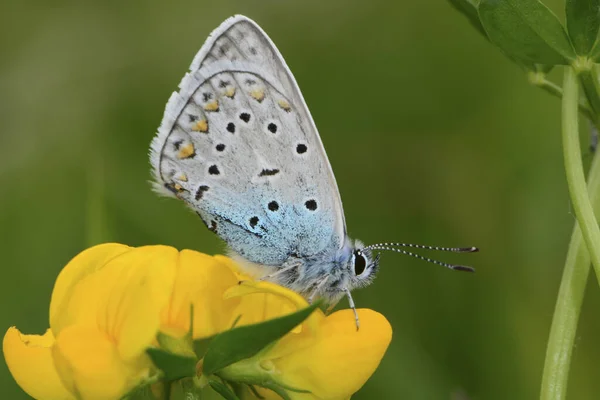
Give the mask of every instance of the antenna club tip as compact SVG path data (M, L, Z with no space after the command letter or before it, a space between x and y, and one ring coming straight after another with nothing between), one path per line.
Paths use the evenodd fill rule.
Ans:
M463 252L479 252L479 248L477 247L467 247L462 249Z
M461 271L469 272L474 273L475 271L475 269L471 267L459 265L454 265L452 269L454 270Z

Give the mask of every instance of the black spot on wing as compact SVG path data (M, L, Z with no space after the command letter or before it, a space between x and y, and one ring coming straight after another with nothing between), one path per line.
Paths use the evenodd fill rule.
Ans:
M308 210L313 211L315 211L317 208L317 204L316 200L312 199L305 201L305 206Z
M254 216L249 219L249 223L251 227L251 228L255 228L259 221L259 218L256 216Z
M278 169L264 169L259 173L259 177L268 176L273 176L280 172L280 170Z
M202 185L198 187L198 188L195 195L195 200L197 201L199 200L203 197L204 193L208 191L210 186Z
M298 144L296 147L296 151L298 154L302 154L306 152L307 150L307 146L304 144Z
M219 175L220 173L219 169L217 165L211 165L208 170L209 174L212 175Z

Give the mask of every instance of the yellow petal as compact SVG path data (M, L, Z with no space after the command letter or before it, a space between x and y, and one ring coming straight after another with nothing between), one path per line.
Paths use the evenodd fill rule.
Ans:
M256 281L249 280L241 282L227 291L224 296L226 298L241 297L242 301L235 313L241 315L240 324L246 324L255 323L278 317L292 313L308 306L308 302L299 294L291 290L267 281ZM325 317L323 313L320 309L316 309L304 323L310 329L315 332L319 321ZM298 332L299 328L293 331Z
M92 247L82 252L72 259L63 269L60 273L56 281L52 294L50 305L50 325L55 335L65 326L69 324L69 315L64 313L65 308L71 297L72 293L78 282L98 270L105 266L107 262L125 252L131 248L121 244L109 243Z
M358 309L361 325L360 330L356 330L353 313L349 308L334 313L324 319L319 328L319 335L316 340L305 335L289 335L290 341L279 343L276 347L283 345L289 346L291 351L281 358L272 359L279 376L279 381L289 386L311 391L311 395L288 392L293 399L342 399L347 398L360 389L377 368L391 340L392 332L390 324L383 315L368 309ZM274 354L282 350L274 349ZM311 344L306 346L304 342Z
M121 357L126 359L138 357L154 339L159 327L161 311L167 303L172 289L175 273L178 253L175 248L164 246L146 246L129 250L113 258L100 269L86 276L75 285L68 301L60 312L68 323L94 327L105 334L117 344Z
M75 398L66 388L61 381L53 362L51 350L55 340L49 328L44 335L23 335L14 327L10 327L5 335L3 342L3 353L9 369L15 380L26 393L35 399L71 400Z
M214 258L223 265L230 269L236 276L239 281L248 280L252 278L243 271L241 267L232 259L228 257L221 255L215 255Z
M225 297L228 298L242 296L257 293L268 293L277 296L279 301L287 301L298 309L303 308L308 306L308 302L299 294L291 290L267 281L257 281L248 280L239 282L239 285L233 287L225 293Z
M190 307L193 303L194 320L193 337L198 338L207 337L230 328L235 316L232 311L240 304L238 299L223 300L223 294L229 287L237 285L238 279L229 267L220 260L226 257L215 257L189 250L182 250L179 255L175 281L169 303L162 312L161 325L161 331L172 336L182 336L189 332L190 322Z
M107 309L107 319L113 326L107 325L108 332L112 331L117 340L120 354L126 359L136 357L139 353L143 353L156 336L160 325L160 312L168 302L172 290L175 277L178 252L175 248L164 246L146 246L138 248L115 260L128 266L128 274L122 277L111 296Z
M142 378L146 376L149 364L145 363L140 359L133 362L124 362L115 343L105 334L92 327L77 325L72 325L62 330L57 339L52 353L57 370L63 382L73 393L77 393L79 398L86 400L112 400L120 398L139 383Z

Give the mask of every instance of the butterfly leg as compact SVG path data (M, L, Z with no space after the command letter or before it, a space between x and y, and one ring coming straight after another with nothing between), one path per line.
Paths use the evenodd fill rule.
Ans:
M360 325L358 314L350 291L346 286L342 290L344 291L348 299L350 308L352 309L354 313L356 326L358 332Z
M312 304L315 297L316 297L318 293L326 283L329 279L329 275L327 275L319 281L314 289L308 299L309 304Z
M264 276L258 279L260 281L273 281L272 277L273 278L274 278L291 270L298 267L301 264L297 263L293 263L286 266L284 266L279 269L275 272Z

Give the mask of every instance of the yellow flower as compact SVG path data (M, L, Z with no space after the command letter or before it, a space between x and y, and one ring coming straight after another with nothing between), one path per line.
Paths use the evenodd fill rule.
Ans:
M10 327L5 335L3 342L3 353L9 369L17 383L32 397L36 399L68 400L76 398L63 386L53 362L51 349L54 343L54 337L50 329L43 335L23 335L14 327Z
M205 338L231 328L236 321L238 325L255 323L290 313L307 306L306 300L296 293L271 283L251 281L228 257L211 256L188 250L181 251L165 246L149 246L134 248L118 244L106 244L93 247L79 254L61 271L55 284L50 305L50 329L43 335L23 335L14 327L9 329L4 337L3 348L7 364L15 380L28 394L37 399L118 399L156 372L146 353L147 348L159 345L173 351L190 352L188 332L195 338ZM359 310L362 326L357 333L351 313L346 310L326 316L318 309L307 320L277 343L262 351L249 361L245 360L223 370L234 378L235 371L252 361L258 362L259 372L282 386L309 390L311 394L288 393L295 399L328 399L347 398L359 389L374 371L383 355L391 338L391 327L381 315L369 310ZM274 398L272 392L265 390L267 398ZM161 337L171 341L162 342Z
M367 309L357 309L361 323L360 331L356 329L352 310L345 309L326 316L320 310L316 310L300 327L287 335L275 345L251 358L225 368L221 376L234 380L238 376L256 378L257 381L264 380L272 381L284 388L300 389L311 393L304 393L287 390L291 399L319 399L323 400L346 399L360 389L377 368L391 340L392 332L390 324L380 313ZM309 306L306 300L297 293L270 283L250 281L231 289L225 296L243 296L249 293L262 293L274 295L286 300L297 309ZM261 395L268 399L280 399L279 395L271 391L260 389Z
M41 399L67 398L100 399L117 399L133 388L149 374L151 364L145 353L146 348L154 341L160 322L159 310L166 306L175 276L173 266L179 253L174 249L164 246L141 247L136 249L117 244L105 244L88 249L77 256L63 269L56 281L50 305L50 332L42 337L31 335L20 335L16 328L9 329L3 343L5 357L10 370L19 385L33 397ZM31 355L26 363L17 361L24 355ZM44 375L36 374L35 369L43 371Z
M344 309L327 316L320 324L317 337L313 338L292 333L282 343L286 348L276 348L263 356L262 365L271 369L271 373L276 376L275 381L285 386L309 390L311 395L290 392L290 397L294 399L346 399L360 389L377 368L391 340L391 328L388 321L380 314L368 309L357 309L362 326L357 332L354 322L353 310ZM272 393L264 397L278 399Z

